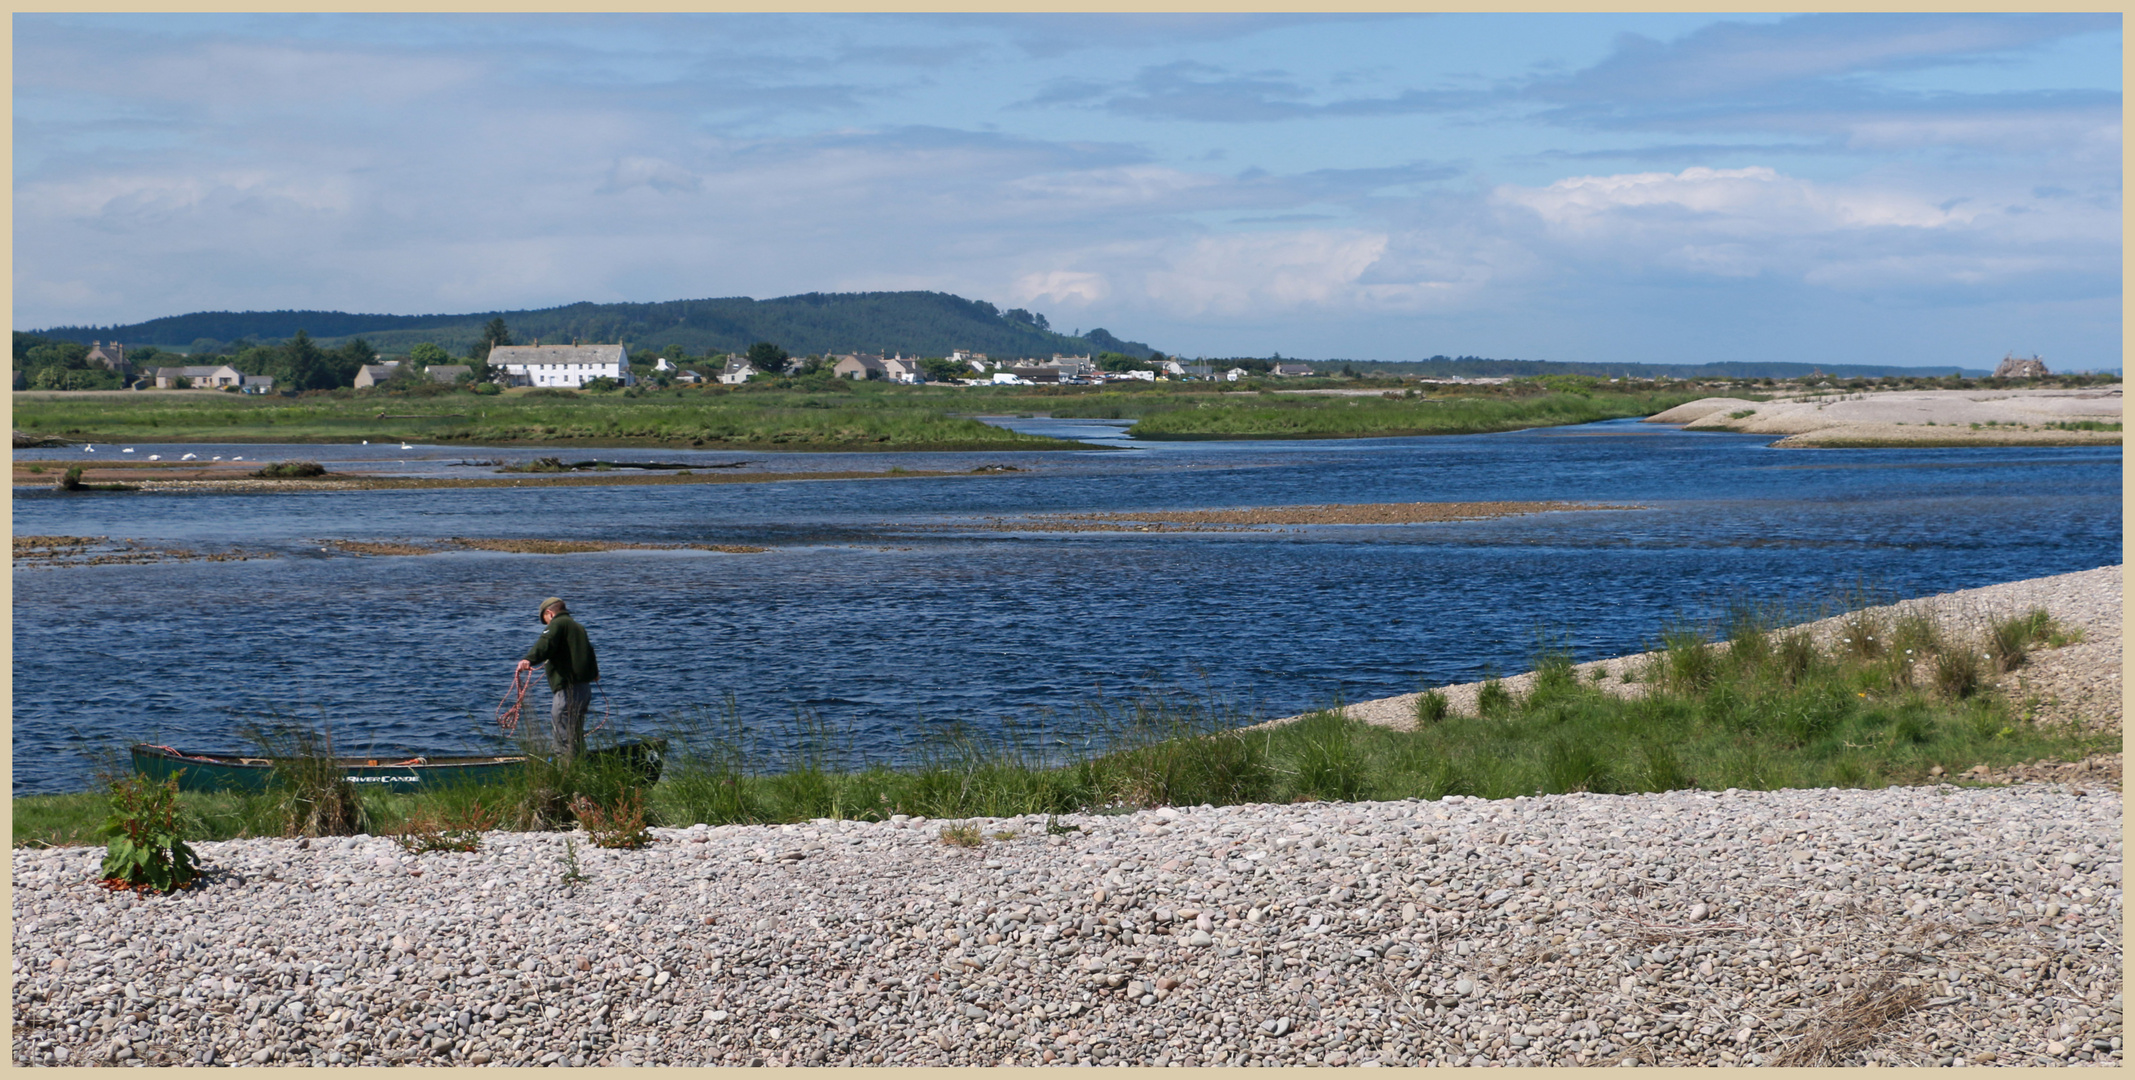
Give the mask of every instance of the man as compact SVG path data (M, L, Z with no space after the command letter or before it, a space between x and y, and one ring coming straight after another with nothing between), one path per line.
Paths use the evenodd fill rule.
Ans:
M590 684L599 678L595 653L582 626L570 616L563 599L551 596L542 603L538 617L547 627L517 666L515 671L526 672L536 663L547 664L547 679L553 694L551 716L551 742L562 764L582 754L584 747L584 720L590 701Z

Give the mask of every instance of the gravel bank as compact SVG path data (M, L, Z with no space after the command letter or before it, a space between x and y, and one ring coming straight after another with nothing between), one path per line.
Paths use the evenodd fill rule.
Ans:
M1993 623L2043 607L2064 627L2081 629L2084 640L2056 649L2035 649L2025 665L1989 681L2016 701L2034 701L2033 714L2041 723L2079 724L2094 730L2120 730L2123 717L2122 662L2122 567L2116 565L1912 599L1885 607L1865 609L1890 620L1921 609L1934 615L1949 633L1981 636ZM1403 729L1413 728L1416 693L1350 704L1344 713L1365 722ZM1639 670L1656 654L1643 653L1575 665L1582 680L1592 680L1594 669L1603 669L1608 677L1593 685L1626 696L1643 692L1646 684L1622 682L1624 670ZM1481 682L1441 687L1454 711L1473 714ZM1844 616L1803 624L1818 642L1828 647L1844 632ZM1505 687L1517 695L1533 685L1532 671L1503 679ZM2114 755L2112 774L2118 783L2118 755ZM1285 717L1268 723L1287 723L1300 717Z
M1042 819L986 822L983 848L946 846L934 821L669 830L639 853L576 848L586 883L565 889L563 836L495 834L480 853L406 856L381 839L202 843L216 880L187 895L135 900L90 885L100 853L85 848L13 851L14 1063L449 1064L1445 1064L1782 1063L1822 1046L1837 1063L2117 1064L2121 1055L2121 809L2117 799L2033 784L2001 789L1918 788L1235 807L1072 818L1084 831L1050 835Z
M2017 445L2120 444L2121 432L2055 429L2048 425L2084 421L2117 425L2122 419L2122 395L2119 387L2093 388L1847 392L1779 397L1762 402L1726 397L1702 398L1649 417L1647 422L1683 424L1687 430L1721 430L1787 436L1772 445L1782 447L1892 445L1911 443L1941 445Z

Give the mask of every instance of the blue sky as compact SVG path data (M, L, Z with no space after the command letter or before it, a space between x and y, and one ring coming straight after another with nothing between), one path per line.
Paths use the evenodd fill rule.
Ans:
M1171 352L1408 360L1437 353L1595 361L1777 360L1985 366L2014 349L2067 368L2119 368L2121 243L2119 15L1528 15L1487 16L735 15L558 16L14 15L15 327L121 323L195 310L306 308L412 313L817 291L929 288L1042 312L1061 330L1101 327Z

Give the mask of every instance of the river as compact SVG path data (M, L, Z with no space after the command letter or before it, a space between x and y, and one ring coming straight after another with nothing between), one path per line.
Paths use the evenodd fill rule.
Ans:
M1020 473L918 479L271 494L64 495L18 487L13 502L16 535L100 535L179 545L243 544L272 559L14 570L14 784L17 794L85 788L93 752L138 739L190 748L240 748L243 724L276 717L328 723L343 749L480 748L515 660L539 631L534 609L545 595L565 596L599 649L607 730L647 734L733 707L774 751L790 743L796 716L837 734L860 760L908 760L951 730L1046 729L1059 747L1093 737L1093 705L1171 689L1268 717L1523 669L1543 642L1564 644L1581 660L1641 650L1672 622L1710 618L1736 600L1812 603L1863 583L1891 595L1917 595L2118 563L2121 549L2121 451L2116 447L1771 450L1767 439L1621 421L1492 435L1350 440L1143 443L1123 437L1121 422L1030 418L996 422L1107 448L1086 452L750 455L574 449L564 457L759 462L751 470L1019 467ZM986 527L987 519L1034 513L1378 502L1572 499L1643 507L1409 526L1329 526L1219 533L1020 532ZM321 550L320 539L429 539L457 536L767 545L765 554L635 550L547 557L470 551L411 557L354 557ZM414 474L487 474L463 461L556 454L550 450L415 447L139 446L136 453L303 457ZM80 450L17 452L65 460Z

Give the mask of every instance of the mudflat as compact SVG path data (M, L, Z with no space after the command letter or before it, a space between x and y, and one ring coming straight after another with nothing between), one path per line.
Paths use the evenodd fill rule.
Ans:
M1646 422L1682 424L1686 430L1718 430L1783 436L1774 447L1851 447L1917 445L2116 445L2121 442L2122 394L2118 386L2041 389L1922 390L1791 395L1760 401L1734 397L1705 397L1648 417Z

